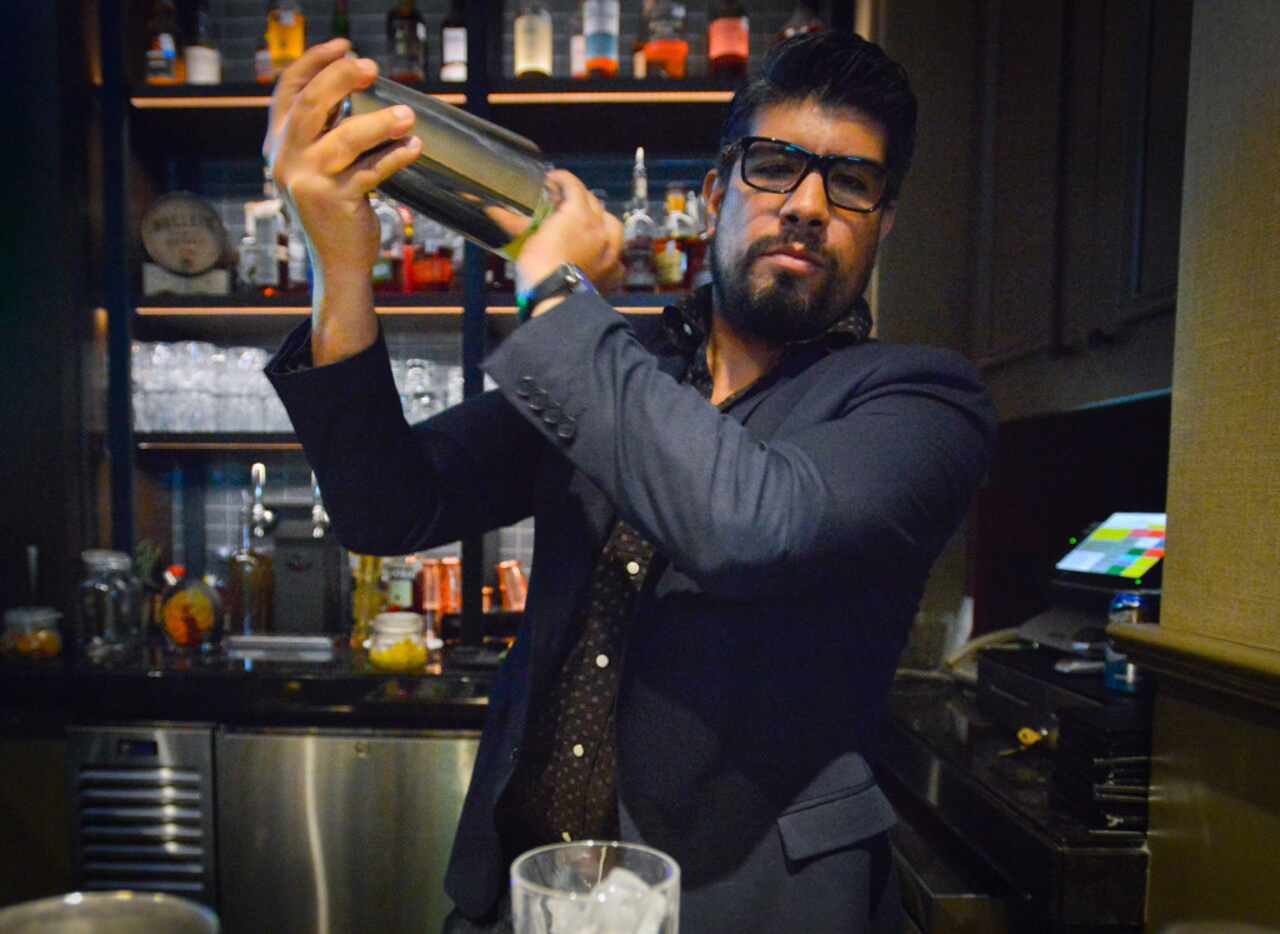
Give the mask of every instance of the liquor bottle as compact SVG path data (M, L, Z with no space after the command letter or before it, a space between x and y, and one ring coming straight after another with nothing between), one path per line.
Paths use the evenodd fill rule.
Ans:
M826 27L825 23L805 0L798 0L793 12L774 41L782 41L795 35L823 31Z
M587 78L586 53L586 38L583 32L583 21L580 14L576 13L571 17L569 28L570 33L569 46L570 77L574 79L583 79Z
M370 638L372 621L386 607L387 597L381 585L381 557L352 554L354 585L352 592L352 616L353 626L350 644L353 649L365 649Z
M208 0L200 0L197 6L195 17L195 31L192 41L185 49L186 70L188 83L195 85L215 85L221 83L221 55L213 36L212 24L208 6Z
M710 74L714 78L737 80L746 76L749 54L749 20L740 0L720 0L719 8L708 24L708 55Z
M656 282L658 291L667 292L684 289L687 264L686 244L692 234L693 224L686 210L686 199L684 191L677 185L672 184L667 190L665 200L665 215L661 231L654 244Z
M277 196L274 182L264 166L263 200L246 203L244 207L247 238L252 238L253 258L247 264L242 255L241 269L251 269L252 286L268 294L274 294L289 282L289 254L288 233L280 200Z
M632 76L636 79L643 79L647 77L647 61L645 55L645 48L648 38L646 17L642 14L639 19L636 36L632 48Z
M172 0L154 0L147 20L146 83L153 85L168 85L180 83L185 80L185 65L178 53L179 35L176 10Z
M585 46L586 69L588 76L610 78L617 75L619 64L619 41L620 7L619 0L584 0L581 5Z
M380 233L379 254L372 268L372 280L374 289L380 291L393 290L402 280L400 269L402 263L405 234L403 220L397 208L390 201L375 194L370 199L370 205L379 223Z
M685 211L690 220L690 235L684 245L686 260L684 288L695 289L710 281L710 273L705 264L706 252L710 238L706 223L705 207L702 199L695 190L690 189L686 194Z
M624 217L624 245L623 252L624 274L624 288L629 291L653 291L656 286L654 244L657 228L649 212L647 177L643 147L637 147L633 172L633 194Z
M415 0L397 0L396 5L387 13L386 24L388 50L387 76L393 80L403 82L422 82L426 80L427 70L427 45L425 20L417 9Z
M550 77L552 73L552 22L550 14L540 0L522 0L520 11L514 22L514 73L516 78Z
M271 53L264 35L257 40L254 56L254 63L255 79L258 84L269 85L273 83L276 76L272 66Z
M270 0L268 9L265 39L270 56L273 76L278 77L281 72L300 57L305 49L305 18L297 0Z
M349 0L335 0L331 23L331 38L343 38L352 41L349 8ZM352 42L352 53L357 54L354 43Z
M467 31L464 10L464 0L452 0L449 11L441 26L442 61L440 75L441 81L451 83L467 81Z
M645 0L645 14L647 23L648 37L645 46L646 72L649 77L685 79L687 71L688 43L685 33L686 10L684 4L670 0Z
M264 463L254 463L251 469L253 489L251 506L247 503L242 515L240 547L229 558L227 583L229 631L236 634L257 634L272 631L273 568L271 555L265 550L266 535L273 516L266 508L264 499L266 472Z

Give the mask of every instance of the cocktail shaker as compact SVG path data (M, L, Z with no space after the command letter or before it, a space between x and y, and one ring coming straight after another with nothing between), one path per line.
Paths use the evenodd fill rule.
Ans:
M411 164L380 184L379 190L491 251L513 260L538 224L554 206L544 181L549 167L535 143L493 123L380 76L367 90L352 93L344 106L343 114L360 115L402 103L412 109L416 118L411 133L423 143L420 156Z

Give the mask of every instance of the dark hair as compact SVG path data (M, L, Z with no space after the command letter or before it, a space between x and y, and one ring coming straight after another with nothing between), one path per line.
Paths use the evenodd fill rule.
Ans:
M882 124L887 132L888 199L896 200L912 158L916 136L917 102L904 67L887 56L881 47L855 34L829 30L794 36L775 45L768 53L758 73L735 94L721 135L720 178L727 178L734 159L728 148L743 136L749 135L758 110L779 103L813 99L826 107L853 108Z

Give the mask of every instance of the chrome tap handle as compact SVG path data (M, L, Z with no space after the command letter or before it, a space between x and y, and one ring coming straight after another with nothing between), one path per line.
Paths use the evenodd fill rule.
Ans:
M319 539L324 537L331 525L331 520L322 502L321 491L313 471L311 477L313 504L311 513L313 526L312 531L313 538Z
M252 465L251 474L253 485L253 502L250 514L250 521L253 537L258 538L264 538L275 521L275 513L265 507L265 494L266 472L265 464L259 462Z

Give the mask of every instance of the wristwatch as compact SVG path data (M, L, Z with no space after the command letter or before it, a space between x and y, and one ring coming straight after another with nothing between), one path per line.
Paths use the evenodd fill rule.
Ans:
M579 268L567 262L562 264L529 289L518 291L516 295L517 317L520 322L526 321L537 306L547 299L560 295L569 295L593 290L588 280Z

